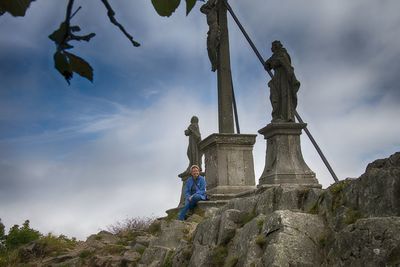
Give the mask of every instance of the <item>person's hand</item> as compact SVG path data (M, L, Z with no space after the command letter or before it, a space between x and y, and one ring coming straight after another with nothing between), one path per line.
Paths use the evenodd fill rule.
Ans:
M191 202L193 196L190 196L189 198L189 202Z

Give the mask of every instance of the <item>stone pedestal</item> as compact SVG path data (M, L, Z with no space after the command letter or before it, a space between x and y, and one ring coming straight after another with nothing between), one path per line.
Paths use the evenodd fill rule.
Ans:
M205 166L207 186L207 193L213 196L228 194L236 194L255 189L255 181L253 155L252 151L254 143L255 143L256 135L246 134L233 134L221 133L219 134L213 134L209 136L200 143L200 148L205 156Z
M259 187L282 184L294 184L309 185L313 187L320 187L313 171L308 167L303 158L300 143L300 137L301 131L308 125L304 123L298 123L284 122L282 123L271 123L258 131L267 141L266 157L264 170L259 180Z

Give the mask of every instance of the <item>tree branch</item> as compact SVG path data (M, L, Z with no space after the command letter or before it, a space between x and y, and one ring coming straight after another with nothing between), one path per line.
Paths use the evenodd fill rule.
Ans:
M112 23L117 26L130 41L133 45L133 46L137 47L141 44L132 39L134 38L125 30L125 29L115 18L115 13L108 1L109 0L101 0L105 6L107 10L107 14L111 22ZM72 1L74 0L69 0Z

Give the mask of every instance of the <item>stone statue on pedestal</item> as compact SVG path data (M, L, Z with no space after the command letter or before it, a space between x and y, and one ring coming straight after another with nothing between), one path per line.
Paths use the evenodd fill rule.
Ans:
M198 123L200 121L196 115L191 118L191 122L187 129L184 131L185 135L189 137L189 142L187 150L187 154L189 161L189 165L186 170L178 175L182 181L182 187L180 199L178 206L179 207L183 206L185 202L185 197L184 190L187 180L191 175L191 166L195 165L199 166L201 172L202 154L200 151L199 144L201 141L201 136ZM204 172L200 174L204 177Z
M297 93L301 83L295 78L294 69L291 64L291 60L290 56L279 40L272 43L271 50L273 54L265 63L265 69L269 70L274 69L274 75L272 79L268 84L270 88L270 99L272 106L272 122L295 122L295 117L294 112L297 105Z
M321 188L321 186L316 178L314 173L305 162L301 150L300 137L302 130L306 127L307 123L295 123L295 111L297 104L297 94L300 84L294 73L294 69L291 64L291 59L288 53L280 41L274 41L271 48L273 55L265 62L264 66L267 71L274 69L274 74L271 80L268 84L270 88L270 98L272 106L272 121L265 127L258 131L267 141L267 146L265 164L264 170L260 178L258 187L267 186L274 186L282 184L290 184Z
M198 117L194 116L191 119L191 123L185 131L184 130L185 135L189 137L189 142L187 150L187 154L189 161L189 165L187 169L182 173L178 175L178 176L182 178L190 176L190 168L192 165L196 165L200 167L201 170L201 159L202 155L199 148L199 144L201 141L201 136L198 123L199 121Z
M220 42L220 33L221 35L220 27L218 23L218 8L217 6L218 0L208 0L207 3L200 7L200 11L207 16L207 23L209 26L209 30L207 34L207 45L208 55L212 66L212 70L214 73L217 69L218 63L218 49Z

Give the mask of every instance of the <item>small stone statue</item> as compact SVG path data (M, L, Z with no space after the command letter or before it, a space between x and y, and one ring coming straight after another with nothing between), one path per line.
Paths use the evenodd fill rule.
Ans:
M271 49L273 55L265 62L264 66L266 70L274 69L274 76L268 84L270 88L270 99L272 106L272 122L295 122L295 117L294 112L297 105L297 93L301 83L295 78L294 69L291 64L291 58L287 51L283 46L280 41L273 41Z
M218 61L218 50L220 42L220 28L218 22L218 0L208 0L207 3L201 6L200 11L207 16L207 23L209 26L209 30L207 34L207 45L208 55L212 66L212 70L214 73L217 69Z
M199 144L201 141L201 136L198 123L199 121L198 117L194 116L191 119L191 123L185 131L184 130L185 135L189 137L189 142L187 150L187 154L189 161L189 165L187 169L182 173L178 175L179 177L184 178L190 176L190 167L194 165L196 165L200 167L201 170L201 159L202 155L199 148Z

